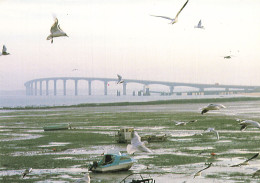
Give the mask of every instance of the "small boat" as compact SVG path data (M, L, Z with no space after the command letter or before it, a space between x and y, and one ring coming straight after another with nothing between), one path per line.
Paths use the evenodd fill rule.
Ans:
M89 170L95 172L107 172L120 171L129 170L135 161L134 159L130 157L126 154L122 154L119 152L117 153L112 153L104 154L102 159L99 161L94 161L93 164L89 165Z
M61 130L66 130L71 129L71 128L70 124L58 124L60 125L47 126L43 127L44 131L48 131Z
M132 136L133 136L134 128L130 127L132 128L122 128L118 130L115 136L117 142L120 143L127 143L131 142Z
M133 173L129 175L123 179L120 183L155 183L155 180L152 178L151 177L147 178L143 178L143 177L142 175L138 173L140 176L140 178L138 179L134 179L130 180L132 179L128 178L134 175L136 175L136 173ZM130 181L132 182L129 182Z

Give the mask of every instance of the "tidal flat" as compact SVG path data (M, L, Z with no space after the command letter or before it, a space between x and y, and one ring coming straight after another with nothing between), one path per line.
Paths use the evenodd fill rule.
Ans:
M236 119L248 119L260 121L260 101L251 99L240 101L227 100L223 101L206 101L216 103L220 102L228 108L217 111L211 111L201 116L200 111L207 103L203 102L190 102L166 103L140 105L84 106L76 107L36 109L2 110L0 114L0 182L73 182L83 177L82 172L86 172L88 164L101 158L101 154L112 149L125 153L127 144L117 144L114 136L117 130L124 127L134 127L140 136L148 134L160 135L166 134L168 138L166 142L152 142L147 145L154 153L137 152L133 156L137 161L129 171L109 173L90 173L91 182L111 183L117 183L131 173L140 173L149 175L159 182L245 182L259 182L259 177L252 178L252 174L260 168L260 156L250 162L247 166L235 167L229 166L242 162L260 151L260 129L250 127L241 132L240 127ZM43 131L43 127L53 125L71 123L72 129L55 131ZM202 172L201 176L193 178L195 173L205 167L207 163L213 163L210 168ZM214 133L202 133L208 128L215 128L219 133L220 138L218 141ZM174 121L189 121L196 120L198 121L184 126L176 126ZM21 176L24 170L31 167L33 171L22 180Z

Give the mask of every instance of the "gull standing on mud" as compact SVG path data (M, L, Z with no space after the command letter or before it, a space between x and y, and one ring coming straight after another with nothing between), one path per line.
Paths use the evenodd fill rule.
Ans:
M249 165L249 163L248 162L253 159L257 157L258 157L259 153L256 154L252 157L241 163L235 165L229 166L232 167L238 167L244 165Z
M178 17L181 12L187 4L189 0L186 1L186 2L179 11L176 15L175 18L172 18L164 16L151 15L151 16L163 18L170 20L171 20L170 24L172 24L177 23L178 19Z
M216 135L218 141L219 139L219 133L213 128L209 128L202 133L209 133L214 132Z
M77 183L90 183L90 177L88 172L87 172L82 179L80 179L74 182Z
M22 179L23 178L32 171L32 168L27 168L29 169L26 169L22 175Z
M209 111L210 110L220 110L222 108L227 108L223 105L221 104L209 104L209 105L203 108L201 112L201 114L203 114Z
M127 147L127 152L128 154L132 154L137 151L146 152L152 153L152 151L144 145L148 143L147 141L141 142L141 138L135 130L133 136L131 140L131 144L128 144Z
M201 176L201 173L202 171L207 169L211 167L212 163L209 163L207 167L203 169L198 171L199 172L196 172L193 178L195 178L197 176Z
M117 75L118 79L117 84L120 84L124 82L124 80L122 80L122 76L118 74Z
M204 26L202 26L201 19L198 24L199 25L194 26L194 28L197 28L204 29Z
M8 55L11 54L7 52L7 49L5 45L3 45L2 52L1 54L0 52L0 55Z
M241 120L243 121L239 120L241 122L239 123L241 126L240 131L244 131L248 126L253 126L260 129L260 124L258 122L251 120Z
M68 37L66 33L61 29L58 23L58 19L56 18L55 17L55 21L50 30L51 34L47 37L47 40L51 40L51 43L53 43L53 38L56 37L66 36Z

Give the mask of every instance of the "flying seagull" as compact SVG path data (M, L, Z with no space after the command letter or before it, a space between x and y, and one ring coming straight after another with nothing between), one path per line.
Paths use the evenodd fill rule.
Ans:
M213 128L209 128L202 133L211 133L212 132L216 134L217 140L219 140L219 133Z
M124 80L122 80L122 76L118 74L117 75L118 79L117 84L120 84L124 82Z
M253 126L260 129L260 124L258 122L251 120L243 120L239 123L241 126L240 131L244 131L247 127L248 126Z
M209 163L207 167L198 171L199 172L196 172L193 178L195 178L197 176L201 176L201 173L202 171L207 169L211 167L212 163Z
M210 110L220 110L222 108L227 108L223 105L221 104L209 104L209 105L203 108L201 112L201 114L203 114L209 111Z
M7 49L5 45L3 45L2 52L0 55L8 55L11 54L7 52Z
M172 24L177 23L178 19L178 17L181 12L187 4L189 0L186 1L186 2L179 11L176 15L175 18L172 18L164 16L151 15L151 16L163 18L170 20L171 20L170 24Z
M22 179L23 178L32 171L32 168L27 168L29 169L26 169L22 175Z
M152 151L144 145L148 143L147 141L141 142L141 138L136 131L134 131L133 136L131 140L131 144L128 144L127 147L127 152L128 154L132 154L137 151L146 152L152 153Z
M235 165L229 166L232 167L236 167L244 165L249 165L249 163L248 162L253 159L257 157L258 157L259 153L256 154L252 157L241 163Z
M51 34L47 37L47 40L51 40L51 43L53 43L53 38L56 37L66 36L68 37L66 33L61 29L58 23L58 19L56 18L55 17L55 21L50 30Z
M82 179L80 179L74 182L77 183L90 183L90 177L88 172L87 172Z
M201 19L198 24L199 25L194 26L194 28L197 28L204 29L204 26L202 26Z

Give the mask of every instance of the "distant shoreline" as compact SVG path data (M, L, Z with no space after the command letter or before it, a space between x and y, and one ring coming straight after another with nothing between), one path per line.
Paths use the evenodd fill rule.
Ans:
M161 100L152 101L138 102L124 102L104 103L85 103L73 105L67 105L47 106L34 106L14 107L4 107L0 108L0 110L21 110L42 109L48 109L67 108L88 107L94 107L115 106L123 106L144 105L151 105L172 104L178 104L199 103L214 103L231 102L252 101L259 101L260 99L260 95L258 92L257 95L249 95L244 97L240 97L220 98L213 98L193 99L181 99Z

